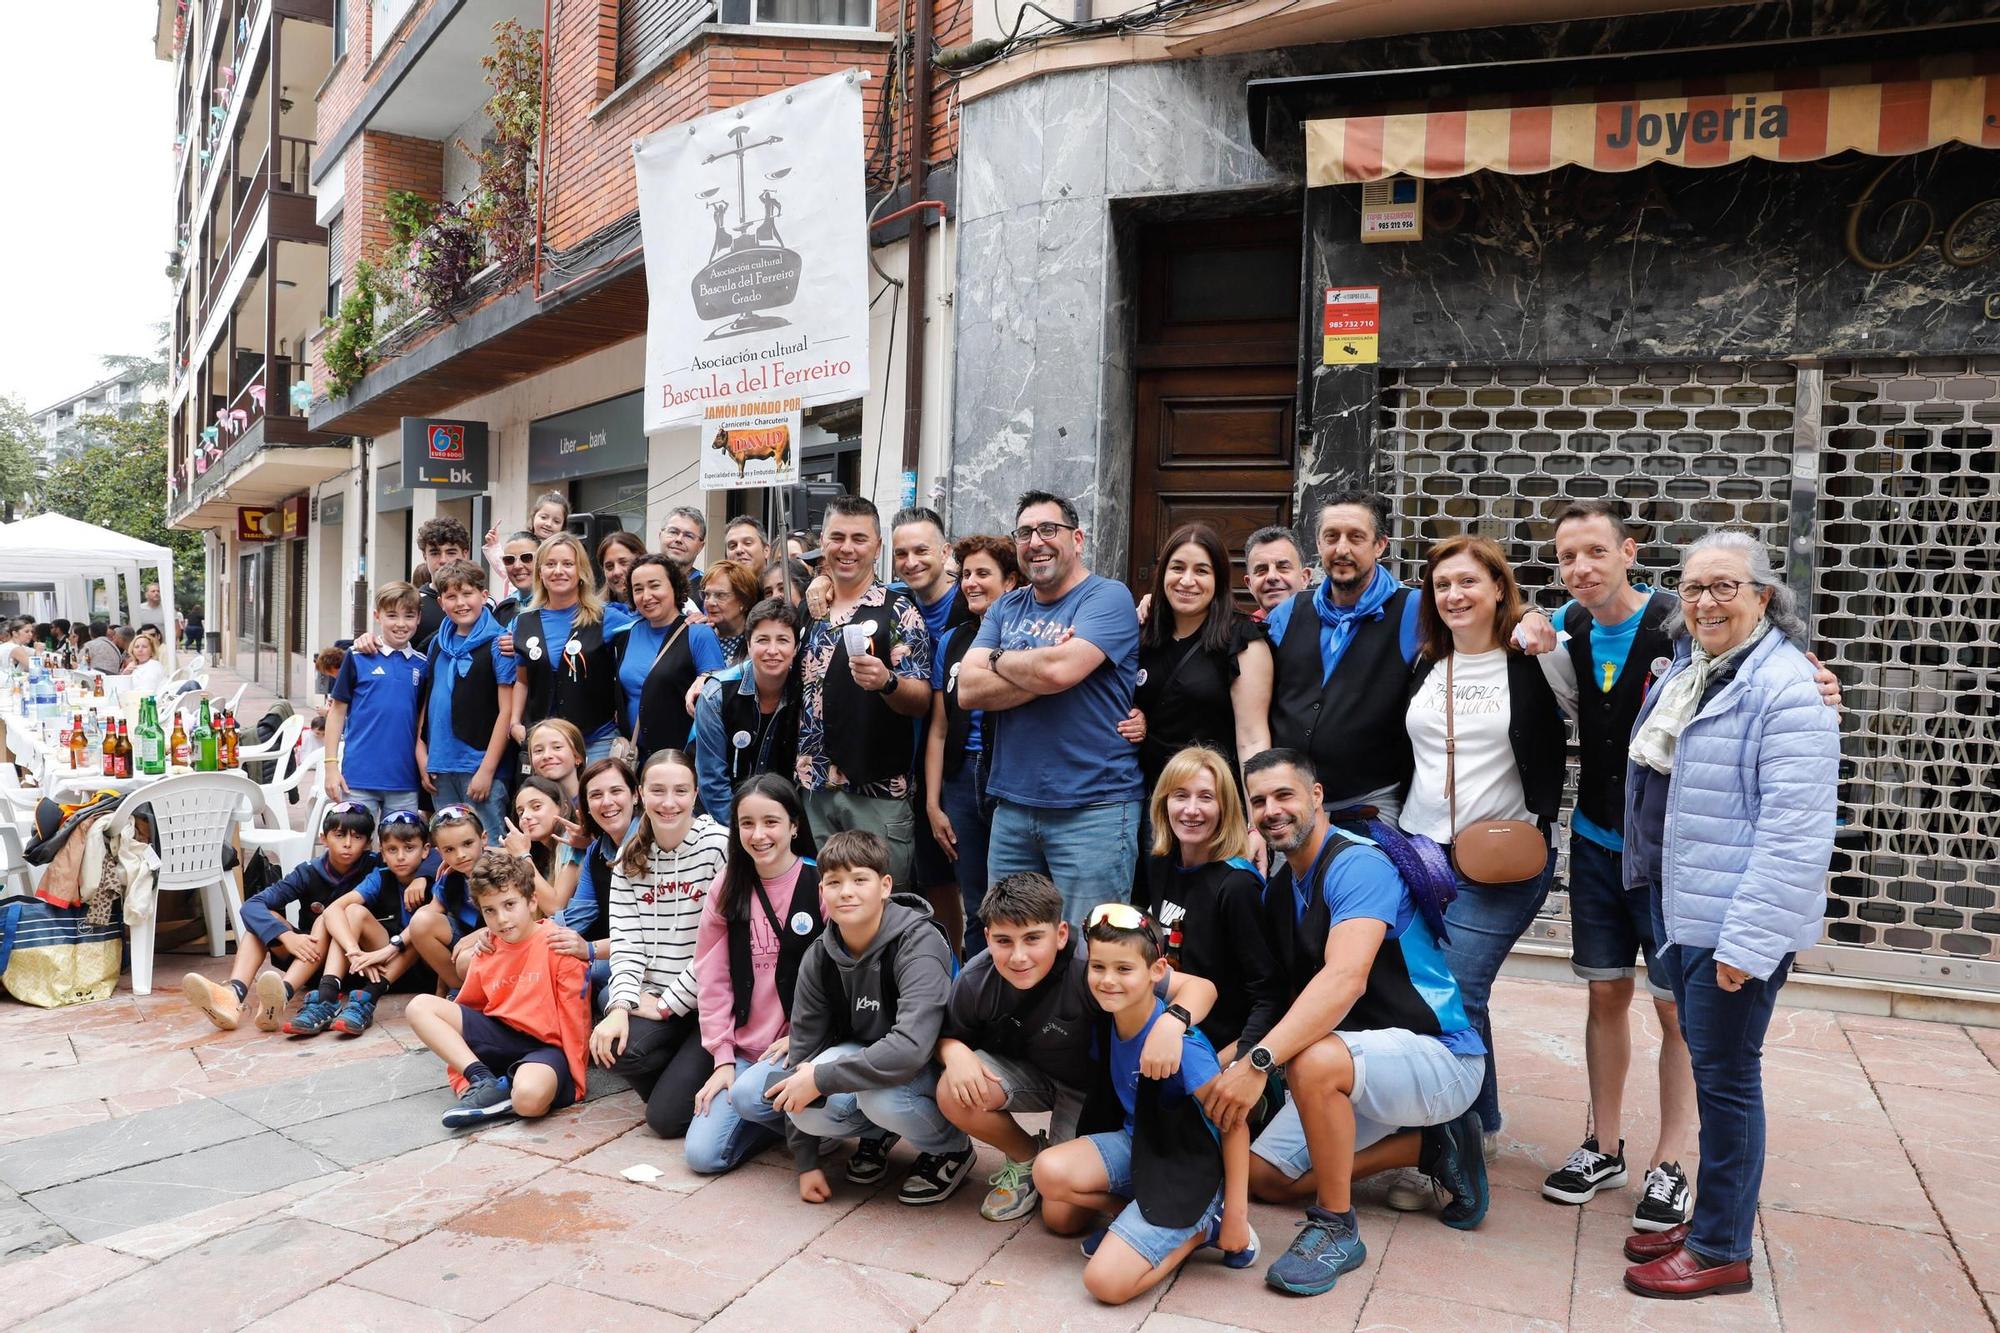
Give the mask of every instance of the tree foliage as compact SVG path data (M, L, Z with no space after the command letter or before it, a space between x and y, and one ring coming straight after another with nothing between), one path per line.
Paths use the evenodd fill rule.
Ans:
M36 492L39 472L38 449L41 439L32 419L19 400L11 396L0 395L0 504L12 504L18 511Z
M176 601L183 610L194 606L200 598L204 548L199 533L174 531L167 526L167 413L164 404L148 404L140 414L127 420L108 416L88 417L81 424L101 446L55 463L43 484L36 509L61 514L173 550Z

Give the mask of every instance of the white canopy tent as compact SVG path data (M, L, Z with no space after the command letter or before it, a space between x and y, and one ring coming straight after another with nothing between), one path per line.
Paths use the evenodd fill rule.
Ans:
M162 597L164 662L170 671L176 665L177 643L172 552L167 548L61 515L43 514L0 527L0 582L52 588L59 606L66 605L72 617L88 616L87 587L90 579L105 579L115 608L119 605L119 585L123 584L124 623L133 624L140 604L141 570L156 568Z

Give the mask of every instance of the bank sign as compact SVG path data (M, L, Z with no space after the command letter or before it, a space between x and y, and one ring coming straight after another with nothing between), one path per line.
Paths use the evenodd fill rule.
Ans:
M483 491L488 485L488 427L486 422L411 418L402 418L402 477L405 488Z

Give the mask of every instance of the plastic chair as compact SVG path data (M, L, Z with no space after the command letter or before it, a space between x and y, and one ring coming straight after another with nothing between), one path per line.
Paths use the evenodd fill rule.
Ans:
M111 835L126 830L140 806L150 806L160 857L155 883L157 891L194 890L199 894L212 956L223 956L229 930L241 937L241 900L236 881L223 865L222 852L242 808L258 809L264 803L262 789L238 773L199 773L166 778L133 791L108 816ZM151 994L157 914L130 927L133 989L136 995Z
M39 878L38 872L41 868L29 864L26 860L21 833L12 825L0 823L0 884L11 890L16 889L22 894L32 894Z
M247 772L251 765L268 762L273 764L269 781L262 784L268 790L283 778L305 724L305 717L295 713L282 721L270 741L260 745L240 747L238 753L239 763Z
M248 682L242 682L223 706L225 710L234 716L241 701L248 688Z
M261 812L254 809L248 814L254 826L241 828L238 833L239 845L246 860L256 851L265 851L277 865L281 874L286 874L311 858L319 822L328 803L322 788L323 751L297 767L289 777L260 787L266 803ZM311 792L314 798L308 807L308 819L301 829L292 829L287 820L290 794L302 788ZM260 813L272 819L271 827L254 825Z

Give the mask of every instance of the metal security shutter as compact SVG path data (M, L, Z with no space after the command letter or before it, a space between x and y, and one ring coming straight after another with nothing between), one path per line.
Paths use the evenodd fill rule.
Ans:
M1624 501L1640 543L1639 568L1656 581L1674 570L1687 543L1719 525L1750 527L1781 557L1785 549L1791 489L1796 371L1788 364L1465 367L1385 372L1378 446L1379 483L1397 517L1389 556L1392 572L1406 581L1420 578L1425 550L1438 539L1474 530L1501 543L1529 599L1551 613L1566 599L1553 561L1553 517L1571 499L1612 497ZM1529 937L1565 943L1569 941L1565 819L1557 883Z
M1868 966L1842 965L1839 971L1989 988L2000 984L2000 632L2000 448L2000 357L1834 362L1824 369L1823 440L1812 607L1816 648L1844 682L1841 830L1828 909L1828 942L1869 950Z
M616 80L621 85L636 75L650 60L678 43L697 26L710 20L714 13L714 0L619 0L618 15Z

